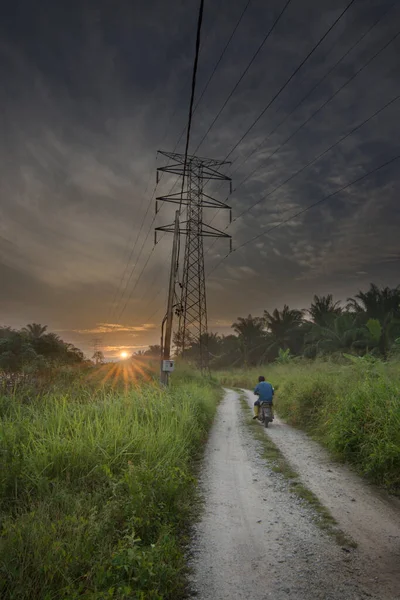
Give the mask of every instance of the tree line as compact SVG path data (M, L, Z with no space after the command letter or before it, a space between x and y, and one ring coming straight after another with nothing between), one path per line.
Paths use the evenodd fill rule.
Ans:
M335 300L331 294L324 296L315 295L309 308L301 310L289 308L286 304L281 310L276 309L271 312L265 310L263 316L254 316L240 317L232 324L233 334L225 335L214 333L207 334L205 341L208 347L210 367L217 368L248 365L252 366L277 360L284 360L290 356L302 356L311 360L323 356L347 353L362 356L369 354L386 359L393 353L400 351L400 286L393 288L380 288L372 283L368 290L359 292L344 303ZM196 361L199 354L198 344L190 343L185 352L186 359ZM175 338L177 354L181 353L179 339Z
M71 344L64 342L57 334L47 331L47 327L36 323L32 323L19 330L8 327L0 327L0 371L7 373L32 373L58 366L82 364L86 362L83 352Z
M239 317L232 325L233 333L228 335L209 333L204 340L208 348L210 368L224 368L234 366L255 366L263 363L287 359L291 356L302 356L309 359L325 356L346 353L362 356L369 354L386 359L392 354L400 352L400 286L380 288L373 283L368 290L359 292L344 303L335 300L331 294L324 296L315 295L309 308L301 310L289 308L286 304L281 310L276 309L271 312L265 310L262 316ZM94 364L85 359L83 352L71 344L64 342L57 334L47 331L47 327L33 322L20 330L0 326L0 370L4 373L32 373L63 365ZM147 350L134 355L135 359L160 359L160 346L154 345ZM199 355L199 345L190 341L185 351L185 358L195 363ZM93 355L93 363L103 363L104 355L99 351ZM178 336L174 338L176 355L181 355L181 347Z

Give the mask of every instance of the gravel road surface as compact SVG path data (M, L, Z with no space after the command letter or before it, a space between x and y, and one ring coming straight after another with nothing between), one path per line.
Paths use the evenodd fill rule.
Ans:
M205 502L204 513L194 532L191 559L193 570L192 582L193 595L200 600L284 600L288 599L305 600L358 600L370 598L384 600L400 600L400 512L395 503L376 493L349 471L333 463L322 449L303 434L275 420L266 433L280 448L305 483L332 512L342 529L359 543L357 550L343 549L315 523L313 510L290 491L290 486L282 475L274 472L260 456L261 448L248 429L238 393L226 390L210 435L204 459L201 484ZM254 399L248 395L249 404Z

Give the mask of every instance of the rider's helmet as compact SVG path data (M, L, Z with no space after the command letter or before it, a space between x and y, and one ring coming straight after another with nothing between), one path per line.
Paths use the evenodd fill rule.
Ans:
M258 381L259 382L263 382L265 381L265 377L263 376L259 376Z

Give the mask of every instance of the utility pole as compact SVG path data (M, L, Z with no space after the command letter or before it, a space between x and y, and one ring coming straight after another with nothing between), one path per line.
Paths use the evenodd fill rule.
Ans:
M181 352L183 356L193 343L199 348L198 365L202 371L208 371L207 326L207 312L203 241L203 237L226 238L232 242L231 236L205 223L203 219L203 208L225 209L229 210L231 222L231 207L205 193L203 189L206 181L231 181L230 178L217 170L228 162L194 156L165 152L159 152L173 162L164 167L160 167L158 171L179 175L184 178L183 193L179 192L165 196L161 196L156 199L156 214L158 210L158 201L178 204L187 208L187 219L179 224L179 234L186 235L180 308L180 315L178 336ZM174 232L176 227L172 224L156 228L155 237L157 243L157 231Z
M161 375L160 380L163 385L168 385L169 373L165 368L165 364L164 361L170 361L170 356L172 335L173 315L175 292L175 287L178 264L178 256L179 224L179 210L175 212L174 233L171 261L169 286L167 308L167 312L163 324L163 326L165 321L165 336L162 332L161 341L162 339L161 350L162 357L161 366Z

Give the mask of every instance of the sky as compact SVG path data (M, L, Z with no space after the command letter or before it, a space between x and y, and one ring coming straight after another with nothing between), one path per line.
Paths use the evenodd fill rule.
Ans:
M108 358L159 343L161 321L165 311L171 237L167 233L154 248L154 227L172 223L174 207L165 203L154 220L154 198L169 192L176 178L165 174L156 187L156 169L169 162L156 151L184 150L198 11L198 0L105 0L1 1L0 38L0 324L18 328L35 321L44 324L91 355L96 339ZM331 293L343 300L374 282L382 286L399 285L400 159L375 170L400 155L400 40L400 3L383 0L356 0L282 91L276 95L347 5L350 0L292 0L240 82L236 85L286 2L282 0L205 0L195 102L189 152L223 161L266 106L270 106L228 158L232 163L221 170L232 178L233 193L228 197L229 185L209 185L207 192L232 206L234 222L228 227L228 214L207 209L203 219L233 235L234 252L228 256L227 240L205 241L209 330L228 333L235 318L283 307L306 308L314 295ZM246 5L245 13L213 75L208 81ZM325 201L291 219L294 214L329 196ZM197 147L222 107L224 107L202 143ZM361 180L333 194L357 179Z

